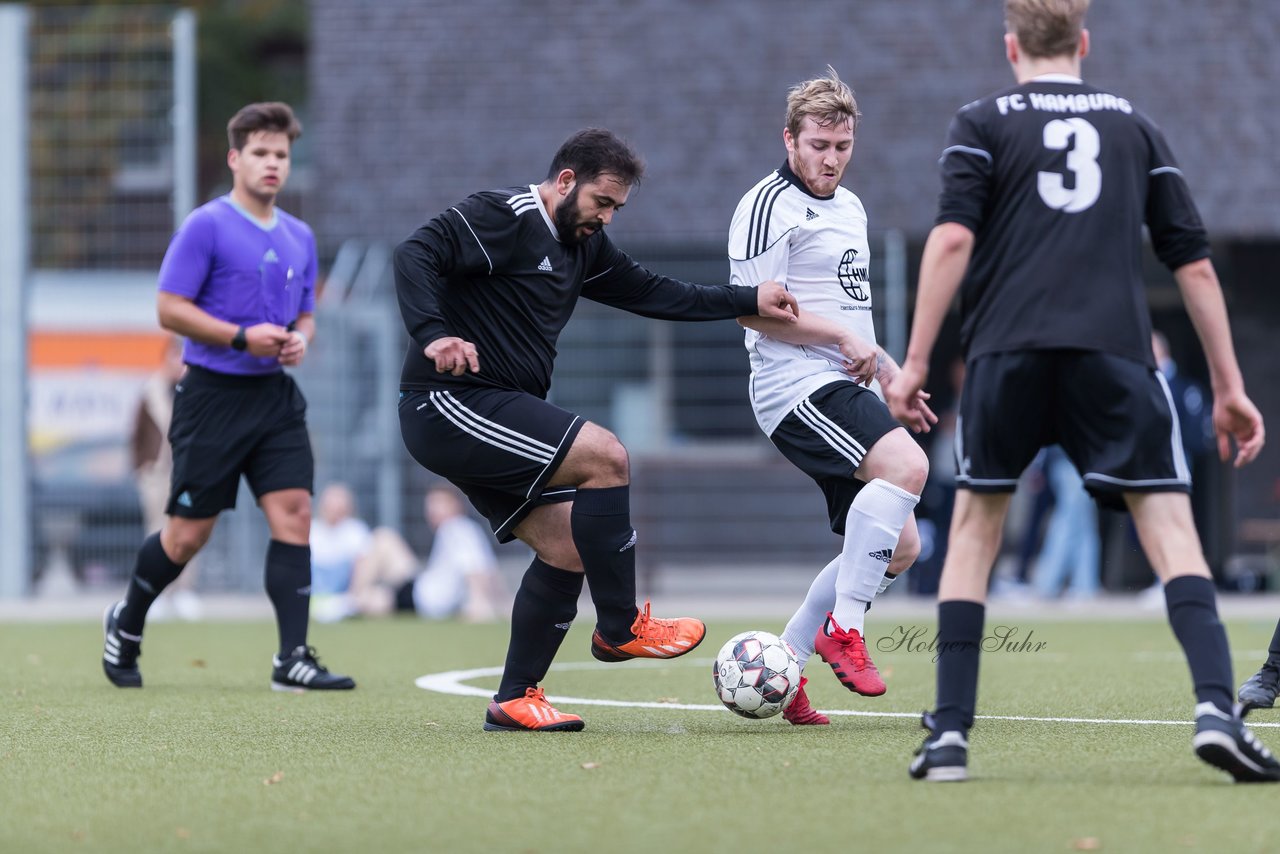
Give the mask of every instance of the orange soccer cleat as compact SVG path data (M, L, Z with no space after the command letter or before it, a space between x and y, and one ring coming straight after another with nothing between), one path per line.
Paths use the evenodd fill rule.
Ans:
M691 618L661 619L650 617L650 604L647 600L630 628L635 639L621 644L613 644L603 638L598 629L593 634L591 644L592 655L599 660L609 662L621 661L634 658L650 658L661 659L678 657L696 648L705 636L706 626L699 620Z
M521 731L540 732L581 731L585 724L580 716L563 713L551 706L540 687L526 688L525 696L500 703L495 700L489 704L483 728L487 731Z

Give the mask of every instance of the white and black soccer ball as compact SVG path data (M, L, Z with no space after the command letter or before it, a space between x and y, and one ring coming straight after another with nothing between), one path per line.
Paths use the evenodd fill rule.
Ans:
M725 643L716 657L713 668L713 680L718 697L729 710L749 718L765 718L778 714L790 704L801 687L801 671L796 656L790 645L777 636L766 631L748 631L735 636Z

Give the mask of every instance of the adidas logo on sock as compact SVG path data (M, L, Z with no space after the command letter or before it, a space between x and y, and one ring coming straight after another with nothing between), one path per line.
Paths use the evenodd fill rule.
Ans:
M623 552L635 546L637 542L637 533L634 528L629 539L619 550L619 553Z
M892 559L892 550L888 549L882 549L877 551L869 552L868 556L876 559L885 563L889 563Z
M806 207L806 220L810 221L816 218L818 218L818 214Z
M544 258L538 266L538 271L549 272L553 270L551 263L548 256L544 256Z

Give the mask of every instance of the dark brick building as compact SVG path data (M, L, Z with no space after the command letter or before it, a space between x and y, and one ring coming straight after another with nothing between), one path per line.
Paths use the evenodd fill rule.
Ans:
M789 84L822 73L829 62L855 87L864 116L848 181L868 206L873 229L899 228L913 240L912 267L932 218L938 185L936 161L950 116L965 102L1012 81L1002 50L1002 4L997 0L815 0L794 4L749 0L633 0L617 3L558 0L313 0L308 133L316 180L307 210L327 255L347 237L394 242L433 214L478 188L540 179L556 146L569 133L585 125L605 125L627 136L646 157L650 174L614 227L615 239L626 244L676 244L720 251L734 205L745 188L782 159L783 99ZM1094 55L1084 63L1088 80L1129 97L1166 130L1217 244L1249 387L1274 424L1280 423L1280 365L1273 331L1280 322L1280 295L1273 285L1280 249L1279 99L1274 46L1280 42L1280 5L1262 0L1095 0L1089 16ZM1241 476L1233 516L1280 517L1274 448ZM1158 317L1193 370L1204 370L1166 275L1153 266L1152 294Z

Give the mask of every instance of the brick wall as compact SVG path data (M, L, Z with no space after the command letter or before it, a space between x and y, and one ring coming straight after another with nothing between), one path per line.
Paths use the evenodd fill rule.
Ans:
M918 236L930 226L938 184L935 163L950 117L961 104L1012 81L1002 54L1000 0L813 0L800 4L742 0L630 0L626 4L556 0L313 0L309 134L317 175L308 210L327 254L348 236L395 241L429 217L476 189L540 179L559 141L582 125L605 125L628 137L645 156L651 173L615 226L619 239L720 241L741 192L783 159L781 132L785 90L793 82L820 74L828 61L855 87L865 117L847 184L865 199L874 228L898 227ZM1271 46L1280 42L1280 5L1249 0L1096 0L1090 17L1095 57L1084 65L1088 80L1130 97L1165 128L1216 238L1280 234L1280 177L1272 147L1280 132Z

